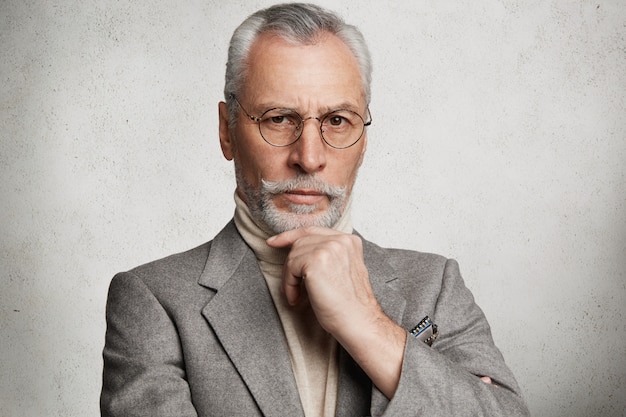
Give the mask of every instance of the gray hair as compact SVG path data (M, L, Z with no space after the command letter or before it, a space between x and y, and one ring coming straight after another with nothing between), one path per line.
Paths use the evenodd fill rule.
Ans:
M371 79L372 67L370 53L362 33L354 26L345 23L341 17L334 13L315 5L300 3L280 4L258 11L247 18L234 32L230 42L226 67L225 86L224 93L229 111L231 128L235 125L238 112L237 105L231 96L239 93L245 80L247 67L247 60L252 44L261 33L272 32L284 39L295 44L312 44L318 39L320 34L325 32L335 35L345 43L357 59L361 75L366 103L369 104L371 97Z

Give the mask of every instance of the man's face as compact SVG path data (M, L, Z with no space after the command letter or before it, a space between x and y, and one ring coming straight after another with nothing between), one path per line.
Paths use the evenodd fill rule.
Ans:
M366 134L352 147L344 149L333 149L321 139L319 121L312 119L305 122L300 139L287 147L274 147L263 140L256 123L240 112L236 127L231 132L228 128L228 115L225 103L220 103L220 142L225 158L234 160L237 179L237 193L248 205L254 217L263 222L275 232L311 225L330 227L339 219L351 191L366 148ZM358 63L346 45L334 35L325 35L314 45L293 45L272 34L263 34L254 42L249 56L246 82L237 98L248 113L257 117L270 108L283 108L295 110L304 118L321 116L334 109L351 109L365 118L366 106Z

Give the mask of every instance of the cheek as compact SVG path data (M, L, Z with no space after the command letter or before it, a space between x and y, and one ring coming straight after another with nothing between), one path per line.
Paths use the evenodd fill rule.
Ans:
M248 152L244 151L245 152L238 152L235 157L235 161L238 166L240 170L249 181L255 184L257 183L256 179L257 175L256 173L260 171L260 168L257 164L257 162L253 156L253 155Z
M339 162L338 168L341 170L341 174L343 178L346 185L350 185L355 180L363 158L363 153L359 151L353 153L345 158L342 158Z
M270 152L262 146L248 146L238 149L236 153L235 158L241 172L249 182L255 185L259 185L261 178L272 179L270 180L282 179L279 174L280 166L280 155L276 152Z
M254 144L249 136L249 134L245 129L238 125L235 129L235 133L233 138L232 145L233 155L235 163L242 171L246 173L246 177L250 176L248 172L256 169L255 154L256 153Z

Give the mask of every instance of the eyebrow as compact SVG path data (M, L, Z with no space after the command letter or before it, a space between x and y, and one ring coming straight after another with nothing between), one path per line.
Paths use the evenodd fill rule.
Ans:
M347 101L344 101L332 106L324 106L320 108L318 116L324 115L337 110L350 110L359 113L360 110L358 106L351 102ZM302 117L302 113L299 109L275 102L266 102L253 106L261 113L265 112L271 109L284 109L299 113Z

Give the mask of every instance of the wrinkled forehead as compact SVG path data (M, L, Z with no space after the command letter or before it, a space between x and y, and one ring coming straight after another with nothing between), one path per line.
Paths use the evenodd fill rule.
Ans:
M338 37L329 33L322 33L311 42L297 42L291 39L287 39L272 32L267 32L258 36L252 44L248 56L242 94L250 101L284 100L288 102L314 102L319 101L328 106L335 105L324 101L338 102L351 101L361 108L365 103L365 94L358 61L347 45Z

